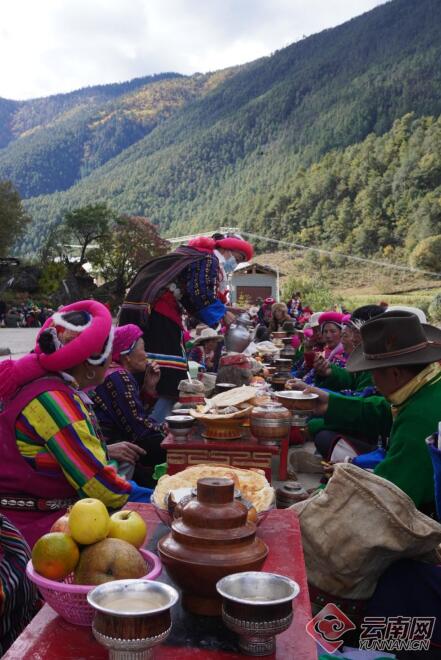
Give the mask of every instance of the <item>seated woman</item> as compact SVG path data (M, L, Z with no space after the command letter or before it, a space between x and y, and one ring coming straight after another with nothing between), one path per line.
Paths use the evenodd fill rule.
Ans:
M323 354L324 358L331 364L335 364L344 368L348 357L345 352L344 347L341 341L343 322L345 314L330 311L322 313L319 319L320 328L325 344Z
M11 524L7 518L0 514L0 653L0 658L4 655L9 647L36 614L38 609L38 594L35 587L26 576L26 566L31 556L30 549L20 532Z
M364 397L376 394L375 389L370 371L351 373L344 368L328 361L319 353L314 360L315 384L320 387L348 396L357 396ZM383 309L376 305L367 305L356 309L351 316L343 321L341 339L346 355L350 355L361 342L360 328L369 320L383 313ZM326 460L330 459L334 445L342 435L336 428L326 427L322 418L314 418L308 424L308 430L313 437L317 449ZM362 428L359 433L351 436L345 436L354 450L359 454L370 452L378 443L364 437Z
M0 397L5 407L0 416L0 433L2 440L2 454L0 512L9 518L22 534L31 547L42 534L47 533L55 520L65 512L67 507L79 498L92 497L99 499L109 508L120 508L128 501L150 501L150 491L120 477L109 463L105 445L100 438L89 408L90 400L82 391L84 387L101 383L110 362L112 346L112 318L104 305L95 301L80 301L67 306L47 320L39 334L34 352L18 360L8 360L0 364Z
M144 477L148 479L156 464L164 462L166 453L160 447L164 434L164 426L148 415L144 404L153 404L157 398L155 389L160 377L160 371L156 363L148 363L145 350L142 330L134 324L116 327L112 355L113 363L107 372L104 381L96 387L90 395L93 401L95 413L99 421L101 429L109 448L120 440L124 440L131 444L128 449L141 448L143 457L135 454L131 456L126 453L114 456L133 465L140 459L141 464L149 468L138 472L145 472ZM135 375L145 375L141 389Z
M283 327L285 322L292 322L292 319L288 313L287 307L285 303L273 303L271 310L271 318L269 322L269 331L272 332L283 331Z
M216 333L216 331L210 328L205 328L194 342L191 350L188 355L188 360L196 362L205 367L206 371L211 372L217 372L220 356L221 343L223 340L223 336Z

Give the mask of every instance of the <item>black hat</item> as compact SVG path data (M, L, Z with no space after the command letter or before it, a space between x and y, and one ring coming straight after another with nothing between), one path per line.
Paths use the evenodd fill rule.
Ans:
M362 344L355 349L348 359L346 367L349 372L355 372L393 366L403 366L417 364L427 364L441 360L441 330L428 324L422 324L416 315L411 313L396 311L382 314L364 324L361 329Z

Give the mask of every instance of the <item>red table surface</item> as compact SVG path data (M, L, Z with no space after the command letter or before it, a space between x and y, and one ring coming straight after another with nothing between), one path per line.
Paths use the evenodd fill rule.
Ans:
M279 573L294 579L300 585L300 592L294 603L294 619L289 629L277 637L277 646L275 654L266 658L281 660L317 660L316 647L312 639L306 634L305 626L311 618L311 614L299 525L296 515L291 510L273 510L259 528L258 535L269 545L269 554L262 570ZM108 657L106 650L97 643L89 627L75 626L66 622L53 611L48 605L44 606L19 637L4 656L4 660L102 660ZM154 657L158 660L224 660L237 660L246 657L240 653L189 646L168 646L164 644L155 648ZM151 505L130 503L126 508L138 511L146 522L148 527L146 546L158 530L159 521Z

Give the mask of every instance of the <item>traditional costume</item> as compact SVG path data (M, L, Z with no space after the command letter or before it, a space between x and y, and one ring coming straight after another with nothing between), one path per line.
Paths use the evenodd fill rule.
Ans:
M0 363L0 398L6 406L0 416L0 433L2 452L0 499L0 513L4 514L16 525L31 547L40 536L48 531L55 520L78 498L95 497L111 508L120 508L130 499L141 497L148 501L147 495L151 492L121 478L108 463L105 444L100 437L91 412L91 401L66 371L87 360L91 366L104 364L112 349L112 320L107 308L95 301L81 301L67 306L47 320L39 334L34 352L16 361L11 360ZM81 312L87 322L81 325L73 325L64 319L66 312Z
M120 312L118 325L137 324L142 330L148 355L161 366L161 378L157 386L158 396L176 398L179 382L185 377L188 368L182 336L182 314L184 310L208 326L216 326L224 316L227 310L219 295L224 276L215 252L218 248L241 252L246 260L251 260L253 253L252 245L239 238L229 237L218 240L210 238L200 237L189 242L188 246L180 246L172 253L152 260L143 266L133 280Z
M362 428L365 435L374 439L380 437L389 438L386 457L374 470L376 474L394 483L412 498L417 508L429 512L434 511L434 473L428 449L425 441L438 427L441 405L441 366L437 363L441 358L441 331L433 326L421 324L415 315L404 312L391 312L376 317L361 328L363 345L356 348L348 359L347 371L356 372L392 366L428 365L403 387L388 397L349 398L334 394L329 395L328 409L324 419L326 425L338 426L342 432L359 432Z

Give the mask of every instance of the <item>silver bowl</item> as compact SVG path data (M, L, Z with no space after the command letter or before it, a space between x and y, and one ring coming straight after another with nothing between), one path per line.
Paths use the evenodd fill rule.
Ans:
M169 431L175 438L177 442L184 442L190 433L192 428L195 423L195 418L189 415L178 414L174 414L165 418Z
M187 407L176 407L174 408L173 408L170 414L170 416L190 416L191 411L195 409L196 408ZM177 406L181 405L177 404Z
M249 655L259 656L272 655L275 651L275 636L284 631L290 626L293 618L292 603L299 593L300 589L297 583L287 577L275 574L263 572L244 572L227 576L219 581L216 587L223 600L222 617L225 624L228 628L239 635L239 646L242 652Z
M178 592L173 587L159 582L147 580L116 580L98 586L88 593L87 600L95 611L92 630L97 641L108 649L110 660L147 660L152 658L153 647L163 642L168 636L171 630L171 619L170 610L179 598Z
M285 407L292 411L294 410L304 415L311 415L318 398L318 394L314 393L304 393L303 391L293 390L285 390L283 391L279 391L274 394L275 398Z

